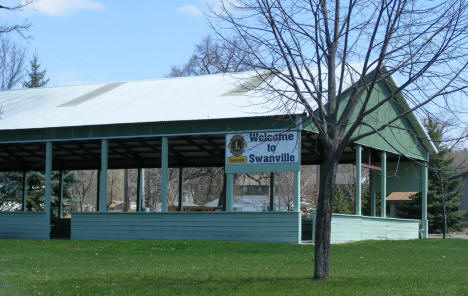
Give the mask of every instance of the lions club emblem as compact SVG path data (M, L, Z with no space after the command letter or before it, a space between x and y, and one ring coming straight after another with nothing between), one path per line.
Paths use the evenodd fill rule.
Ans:
M229 164L230 163L246 163L247 161L247 157L243 156L242 155L246 148L247 148L247 144L245 140L242 135L236 135L231 138L231 139L228 144L228 148L229 150L233 156L227 158Z

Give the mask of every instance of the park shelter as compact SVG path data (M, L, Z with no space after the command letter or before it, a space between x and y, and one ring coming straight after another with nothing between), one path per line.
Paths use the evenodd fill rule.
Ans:
M268 94L261 92L264 81L253 73L223 74L189 77L4 91L0 93L0 104L3 112L0 121L0 172L45 170L45 199L43 212L0 212L0 238L36 238L49 239L50 233L51 171L91 169L99 170L98 181L97 212L73 212L71 219L71 239L207 239L265 241L298 243L301 239L300 182L300 165L321 164L322 147L313 126L305 120L303 109L284 102L267 99ZM356 215L332 215L332 243L366 239L411 239L427 236L427 155L436 149L413 113L408 113L378 134L366 137L346 148L340 163L356 163ZM168 168L205 167L225 167L226 190L225 211L209 212L168 211L167 192ZM287 212L232 212L233 174L245 172L294 172L294 210ZM139 172L137 213L107 213L107 169L137 168ZM233 153L232 143L244 145L243 139L255 133L270 137L287 134L295 144L289 148L294 152L268 156L276 163L235 163L247 159L240 150ZM385 196L392 192L420 192L422 196L422 211L420 220L386 218ZM161 212L142 212L142 168L161 168ZM384 104L366 118L368 124L374 126L408 110L409 106L401 95L396 95L393 100ZM371 216L363 216L361 209L361 168L370 168L371 198ZM396 84L391 79L378 84L372 96L372 105L376 103L394 90ZM376 195L380 195L383 209L378 217L376 210ZM345 87L352 87L352 77L349 73ZM356 132L364 132L369 128L363 126Z

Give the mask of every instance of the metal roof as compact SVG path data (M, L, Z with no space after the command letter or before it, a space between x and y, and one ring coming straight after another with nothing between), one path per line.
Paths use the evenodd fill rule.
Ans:
M0 105L2 109L0 130L24 129L130 123L234 118L294 114L301 114L305 111L302 106L284 97L291 88L282 81L269 75L252 72L206 75L177 78L168 78L137 81L26 89L0 92ZM353 83L355 74L363 65L357 63L346 71L344 87L348 87ZM281 96L272 92L266 84L272 85L284 91ZM313 75L318 75L318 70L310 69ZM322 73L325 79L327 74Z
M252 83L252 78L256 73L222 74L188 77L87 85L26 89L0 92L0 105L3 111L0 123L0 130L44 128L52 127L98 125L105 124L194 120L251 117L255 116L282 115L285 111L273 104L263 104L266 97L261 97L253 91L243 88L245 81ZM302 109L292 111L297 114L302 113Z

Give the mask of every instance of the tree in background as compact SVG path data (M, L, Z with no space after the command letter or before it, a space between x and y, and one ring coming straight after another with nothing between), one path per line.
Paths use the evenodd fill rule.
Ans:
M16 172L3 173L0 194L1 198L0 209L5 211L20 210L22 202L22 186L23 182L22 177L22 173ZM43 211L44 189L44 173L37 171L33 171L26 174L27 182L27 202L25 206L27 211Z
M438 154L430 155L429 168L428 201L428 210L429 228L432 233L442 233L444 230L444 221L446 221L446 231L456 231L462 229L462 223L463 213L459 211L460 195L457 191L461 184L461 180L457 178L453 178L457 173L450 167L454 159L450 155L452 148L444 144L443 138L446 126L435 119L427 118L424 123L429 135L438 149Z
M8 90L14 88L22 79L24 70L25 50L10 39L10 34L16 33L23 37L27 37L23 34L30 29L31 24L26 21L20 24L10 24L2 22L0 25L0 90ZM0 211L16 210L21 199L20 197L22 188L21 187L22 182L20 174L14 173L2 173L0 177L2 181L0 184ZM0 10L12 12L19 10L31 3L31 1L14 1L18 4L11 4L14 2L8 2L12 6L0 4ZM1 105L0 107L0 119L3 112Z
M19 175L13 177L8 173L2 173L0 176L0 211L9 211L20 210L20 205L19 207L21 201L19 197L21 194L21 179L19 179Z
M181 66L173 66L168 77L182 77L222 73L228 73L244 71L253 69L249 65L247 51L239 50L242 43L237 40L231 40L231 43L220 42L214 39L210 36L208 36L195 46L194 52L188 62ZM192 191L195 189L199 190L200 196L206 196L199 201L206 202L215 195L219 198L218 206L223 206L225 194L224 190L225 186L224 172L223 168L189 168L185 170L184 182ZM202 180L210 186L202 186L200 180Z
M36 172L28 172L27 176L28 192L28 210L43 210L43 205L45 185L45 178L42 172L34 171ZM23 86L29 88L34 88L46 86L49 80L46 76L46 69L41 70L41 66L38 60L37 54L34 54L30 62L30 68L28 72L28 79L23 82ZM66 206L63 208L65 215L67 212L67 205L78 198L77 195L73 194L71 188L79 181L75 173L70 171L63 171L63 204ZM52 217L58 217L60 186L60 174L58 171L54 171L52 175L52 192L51 201Z
M75 202L79 200L79 196L73 193L73 189L76 183L81 182L74 171L63 171L63 188L62 211L62 217L66 217L69 213L72 202ZM51 217L59 217L59 207L60 185L60 171L54 171L52 175L52 181L51 210L52 210Z
M43 206L45 185L45 177L43 173L38 171L34 171L32 172L28 172L26 176L27 180L27 194L28 198L26 207L28 211L39 211L43 210ZM23 85L30 85L29 88L38 87L35 85L41 84L45 85L49 80L44 80L46 74L45 70L41 72L38 67L35 70L33 67L33 61L38 66L37 59L36 53L30 63L31 65L31 69L29 73L30 80L23 82ZM9 177L15 180L19 180L21 173L10 173ZM16 198L21 201L21 195Z
M13 88L20 82L23 77L24 69L25 54L25 50L13 42L10 38L6 36L2 36L0 39L0 90L8 90Z
M352 195L348 189L337 185L335 191L335 193L333 199L333 213L348 214L354 214L355 212L355 204ZM353 187L355 186L350 186Z
M245 51L238 49L241 44L238 40L231 40L232 45L227 43L216 41L211 36L207 36L199 43L195 47L194 52L188 62L182 66L173 66L169 75L169 77L181 77L201 75L223 73L230 73L251 70L252 68L248 66L248 57Z
M16 86L22 79L24 70L25 50L14 42L11 39L9 35L13 33L19 34L20 36L25 37L25 32L29 31L31 24L25 20L23 23L9 24L2 22L0 25L0 90L8 90ZM31 3L33 0L26 0L22 1L10 1L9 4L0 4L0 10L8 11L12 12L20 10Z
M446 133L447 124L431 118L427 118L424 122L425 127L434 144L438 148L438 153L430 155L428 177L428 208L429 231L432 233L443 233L446 220L446 231L451 232L460 230L463 226L462 220L463 218L463 212L459 211L460 195L457 190L461 184L460 178L453 178L458 172L452 168L454 158L451 156L452 148L443 140ZM400 211L404 217L419 219L421 210L421 197L418 195L412 198L413 200L409 203L401 205Z
M28 88L33 88L42 87L46 86L49 81L49 78L46 78L46 71L45 69L41 71L40 69L41 65L38 61L38 57L36 53L35 53L30 61L30 68L28 71L28 80L23 81L23 87Z
M96 206L97 186L97 170L80 170L75 172L79 181L73 185L72 189L72 194L77 196L77 200L73 200L73 202L70 207L69 207L71 211L79 211L83 212L88 211L95 210ZM109 171L111 187L110 194L112 194L112 191L116 185L112 182L117 178L113 178L113 175L111 171ZM91 205L93 208L91 209Z

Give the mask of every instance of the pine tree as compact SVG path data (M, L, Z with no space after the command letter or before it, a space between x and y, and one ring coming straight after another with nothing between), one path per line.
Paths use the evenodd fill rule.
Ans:
M65 218L69 213L68 206L73 202L79 201L79 196L72 194L72 188L76 183L81 182L74 171L63 171L63 198L62 202L63 206L62 214ZM59 213L58 211L59 207L60 185L60 175L59 171L54 171L52 175L52 184L51 201L52 217L59 217Z
M457 174L449 168L454 159L450 156L451 148L443 143L443 133L446 125L436 120L429 118L425 120L425 126L430 136L438 150L438 153L430 156L428 180L428 210L429 228L432 233L439 233L443 232L444 226L444 216L443 199L445 199L445 207L447 223L447 231L450 232L460 230L462 226L462 221L463 213L459 211L460 195L457 190L461 184L461 180L453 177Z
M30 61L30 69L28 73L29 80L23 82L23 86L26 88L31 88L42 87L46 86L49 81L49 78L46 78L46 71L45 69L41 71L40 68L41 66L38 61L38 57L35 53Z
M429 231L432 233L442 233L444 229L444 198L447 223L447 232L451 232L459 230L463 227L462 217L463 213L459 211L460 195L457 191L462 181L458 178L452 178L457 174L451 168L451 164L454 160L450 156L451 148L443 142L443 137L446 127L444 123L434 119L429 118L424 121L425 127L429 135L438 151L438 154L431 154L429 159L428 180L428 195L427 206L429 225ZM421 215L421 195L413 196L413 201L401 206L400 210L404 217L420 219Z
M43 211L44 193L44 185L45 177L43 172L34 171L27 173L27 195L28 197L26 207L27 211ZM29 80L23 81L23 86L27 88L31 88L42 87L48 83L49 79L45 77L46 75L46 70L40 70L40 66L37 54L34 54L32 59L30 61L30 69L28 73ZM10 173L9 178L18 182L22 182L21 178L19 173ZM20 191L16 189L15 195L15 199L21 201L20 195Z
M354 214L354 203L350 194L349 193L350 190L344 191L341 186L337 186L336 185L335 194L333 198L333 213L348 214Z
M28 196L27 210L30 211L32 210L39 211L43 210L44 195L45 193L45 177L43 172L34 171L27 174ZM28 73L29 80L23 82L23 86L27 88L34 88L46 86L50 79L46 77L46 70L41 70L41 66L38 60L37 54L34 55L30 62L30 69ZM70 188L79 181L74 172L64 171L64 198L63 203L66 204L77 198L71 194ZM52 217L58 217L59 188L59 172L54 171L52 175L52 192L51 201ZM17 195L21 192L17 189L14 193ZM16 176L15 180L20 180L20 176ZM15 200L21 200L19 196L16 196ZM14 172L10 177L14 177Z

